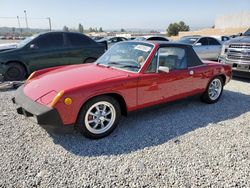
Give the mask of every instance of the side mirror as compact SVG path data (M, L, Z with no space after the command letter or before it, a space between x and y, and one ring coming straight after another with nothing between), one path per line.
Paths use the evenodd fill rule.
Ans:
M170 71L169 67L161 66L159 66L159 71L166 72L164 73L169 73Z
M202 44L200 43L196 43L195 46L202 46Z
M36 46L38 45L32 44L30 45L30 49L38 49L40 47Z

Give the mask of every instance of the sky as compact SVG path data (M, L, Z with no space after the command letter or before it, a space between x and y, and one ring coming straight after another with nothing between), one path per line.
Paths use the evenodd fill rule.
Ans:
M84 28L95 27L101 27L105 30L114 29L120 30L121 28L128 29L132 28L141 29L146 29L165 30L171 22L176 22L183 21L193 29L213 26L215 18L233 13L246 12L250 12L250 0L167 0L98 0L16 0L1 0L0 7L0 27L8 26L9 27L18 27L17 15L18 17L19 15L21 27L26 27L24 16L24 9L27 13L29 27L34 28L49 28L48 19L50 16L52 24L52 29L62 29L64 25L65 25L71 28L78 28L78 24L81 23Z

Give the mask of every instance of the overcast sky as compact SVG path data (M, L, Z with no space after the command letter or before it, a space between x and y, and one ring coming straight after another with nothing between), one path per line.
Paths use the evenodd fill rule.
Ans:
M29 26L33 28L48 28L48 20L43 18L51 17L52 23L52 29L61 29L65 24L69 27L77 28L80 22L85 28L94 27L101 27L104 29L136 28L147 29L166 29L169 23L183 20L184 21L193 28L208 27L212 26L216 17L233 13L243 12L250 12L250 0L170 0L117 0L35 0L1 0L0 5L0 27L6 26L13 27L18 27L18 22L16 17L19 16L20 18L21 27L25 27L24 14L25 9L27 12Z

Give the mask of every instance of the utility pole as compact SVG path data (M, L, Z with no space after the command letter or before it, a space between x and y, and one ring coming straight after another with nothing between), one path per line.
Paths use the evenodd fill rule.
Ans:
M26 28L28 29L28 26L27 13L25 9L24 11L26 24Z
M20 31L20 35L22 35L22 29L21 29L19 16L17 16L18 24L19 29Z
M51 23L51 18L49 17L47 18L49 22L49 29L51 32L52 28Z

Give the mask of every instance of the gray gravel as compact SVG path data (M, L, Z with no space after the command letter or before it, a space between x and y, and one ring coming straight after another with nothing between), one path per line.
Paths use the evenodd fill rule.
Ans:
M77 133L67 134L58 134L48 133L34 123L16 114L14 105L10 102L12 91L0 92L0 99L0 187L135 187L250 187L250 80L233 80L226 87L221 99L217 104L209 105L200 102L197 98L187 99L161 106L133 113L128 118L123 118L120 125L113 134L106 138L99 140L89 140Z

